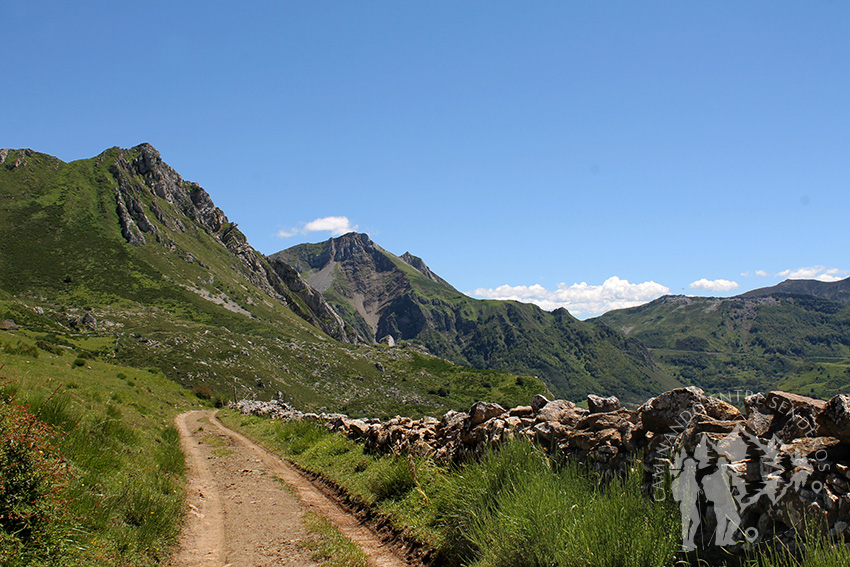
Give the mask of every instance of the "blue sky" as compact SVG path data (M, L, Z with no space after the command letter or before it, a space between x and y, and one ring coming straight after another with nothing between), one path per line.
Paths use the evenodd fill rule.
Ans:
M187 1L178 3L10 2L3 7L0 147L30 147L68 161L94 156L109 147L151 142L183 177L199 182L260 251L268 254L301 242L324 240L348 228L369 233L377 243L397 255L409 250L456 287L480 297L514 297L550 308L563 304L581 318L669 293L729 295L794 277L842 278L850 275L847 247L850 197L850 4L753 2L321 2L236 3Z

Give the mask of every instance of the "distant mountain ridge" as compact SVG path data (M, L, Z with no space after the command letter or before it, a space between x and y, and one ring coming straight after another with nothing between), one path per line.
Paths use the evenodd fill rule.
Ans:
M647 394L677 385L656 369L642 345L600 325L578 321L563 309L550 313L533 305L510 301L479 300L467 297L431 271L422 259L407 253L396 256L377 245L365 234L350 233L319 243L298 245L267 257L271 263L282 261L295 267L309 284L317 289L365 342L378 342L386 337L423 344L432 353L458 363L540 376L557 395L579 398L593 392L604 392L635 400Z
M742 298L775 296L779 294L802 295L808 295L850 305L850 277L834 282L825 282L817 280L797 279L788 279L774 286L756 289L736 296Z
M653 359L681 381L707 388L743 388L755 390L785 389L828 397L845 389L850 382L850 302L848 298L849 278L835 283L810 280L787 280L775 286L755 290L728 298L677 296L665 296L638 307L612 311L593 319L639 340L651 350Z

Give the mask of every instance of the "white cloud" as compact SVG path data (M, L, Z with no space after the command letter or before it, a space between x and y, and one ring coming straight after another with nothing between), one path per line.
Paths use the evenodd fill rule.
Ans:
M306 234L312 232L330 232L332 236L339 236L354 231L358 228L357 225L352 225L349 219L344 216L329 216L316 219L305 224L303 228L283 229L276 234L280 238L288 238L300 234Z
M637 306L655 299L669 293L669 288L653 281L633 284L627 280L614 276L609 278L601 285L590 285L585 282L572 284L560 283L555 290L548 289L539 284L528 286L517 286L503 285L496 288L477 288L468 295L489 299L514 300L535 304L546 310L552 310L563 307L575 316L584 317L595 316L610 310Z
M763 277L769 277L770 275L769 273L763 270L758 270L754 273L758 276Z
M690 288L713 291L728 291L739 287L738 283L734 281L723 279L709 280L705 278L695 281L690 284Z
M789 279L813 279L825 282L834 282L846 278L850 271L836 268L827 268L824 266L812 266L785 270L775 275Z

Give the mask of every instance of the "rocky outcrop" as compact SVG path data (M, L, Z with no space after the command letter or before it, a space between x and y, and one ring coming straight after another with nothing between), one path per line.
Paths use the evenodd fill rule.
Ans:
M274 267L281 264L294 267L299 275L303 274L310 286L322 293L327 292L341 276L345 283L342 290L337 290L351 304L339 306L346 315L348 327L357 334L360 342L373 343L390 333L395 337L405 337L395 328L383 329L382 313L389 309L388 304L410 290L410 284L405 275L392 260L389 254L378 246L365 234L351 232L325 242L318 251L294 248L302 252L292 255L286 250L267 257Z
M840 394L828 401L817 415L816 419L819 435L824 436L835 437L846 443L850 443L850 396L844 394Z
M86 312L84 316L82 317L81 322L84 326L90 330L94 330L97 326L97 319L93 316L91 312Z
M156 224L170 230L184 233L193 230L202 230L217 240L239 261L236 265L243 276L256 287L329 335L343 342L356 342L356 336L318 292L310 287L295 270L280 261L273 266L249 244L245 236L213 202L209 194L196 183L186 181L172 168L162 161L160 154L151 144L142 144L130 150L119 150L110 168L116 187L116 209L123 237L132 245L146 246L152 239L174 249L178 248ZM181 256L189 262L194 258L190 251L182 251Z
M431 270L420 257L414 256L410 252L406 252L399 258L418 271L429 279L451 289L455 289L447 281L440 277Z
M827 402L778 391L747 397L743 413L728 401L706 395L701 389L691 387L665 392L633 410L620 407L617 398L588 397L589 410L577 407L573 402L535 396L530 405L506 409L494 403L476 402L467 412L449 411L439 419L428 417L417 419L397 416L389 420L353 419L341 414L304 414L281 402L242 401L235 405L242 412L282 419L311 419L364 444L368 452L424 455L446 464L480 456L484 450L510 439L526 438L534 441L553 454L579 461L603 476L622 475L642 459L646 490L657 498L674 497L683 507L687 503L678 483L688 469L693 473L692 481L708 490L692 493L694 510L698 511L700 529L692 534L692 547L724 546L728 552L741 552L747 544L776 536L791 541L804 516L822 520L835 535L842 535L850 523L850 396L840 395ZM718 542L718 517L711 496L711 487L726 487L736 507L723 513L735 516L736 541Z
M343 320L326 301L320 292L309 285L293 267L280 259L270 259L271 268L275 274L291 293L295 294L307 307L310 313L314 315L315 324L333 337L345 337L345 342L360 343L364 342L363 338L357 334L355 330L347 326Z
M20 167L28 165L28 158L35 156L37 154L31 149L11 150L7 148L0 149L0 164L4 164L7 169L16 169ZM14 158L15 162L11 162L12 158Z

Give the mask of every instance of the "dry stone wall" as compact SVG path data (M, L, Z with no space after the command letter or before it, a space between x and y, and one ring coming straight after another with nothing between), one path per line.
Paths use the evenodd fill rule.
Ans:
M507 409L495 403L477 401L467 412L451 411L439 418L354 419L342 414L303 413L285 403L244 400L234 404L240 412L285 420L313 420L364 444L368 452L425 455L445 464L479 456L487 448L513 438L530 438L552 453L578 460L603 475L621 474L641 459L644 465L646 490L657 498L674 497L682 509L685 547L691 549L718 545L731 549L742 549L746 544L774 537L790 539L801 526L804 516L822 520L822 525L836 535L844 535L850 522L850 396L839 395L827 402L779 391L747 396L741 409L724 399L709 396L697 387L675 389L651 399L636 409L623 408L615 397L588 396L588 410L566 400L549 400L538 394L528 405Z

